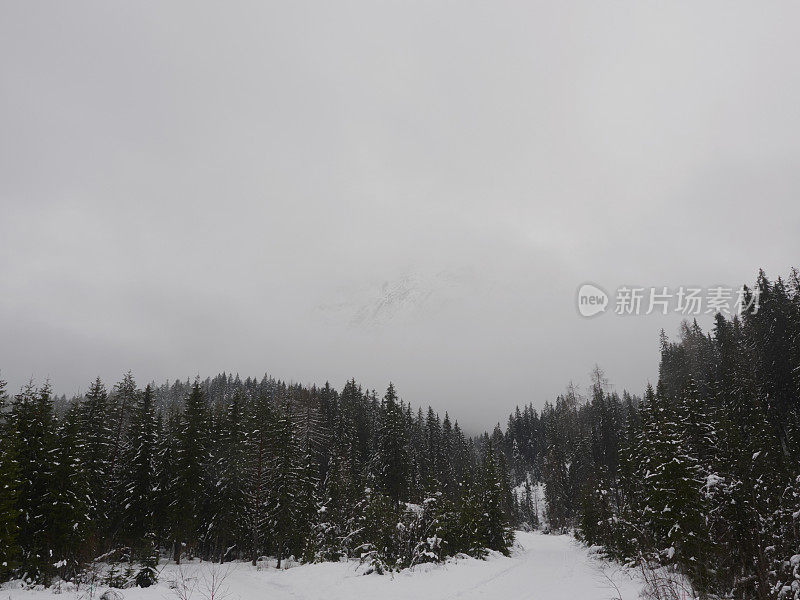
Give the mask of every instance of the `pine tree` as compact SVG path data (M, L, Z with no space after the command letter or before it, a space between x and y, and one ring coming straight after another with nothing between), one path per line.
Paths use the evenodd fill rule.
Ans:
M152 554L152 542L148 542L146 536L153 536L155 524L156 484L157 426L151 385L147 385L143 393L138 395L132 411L130 428L128 434L125 463L128 474L123 496L124 518L124 538L133 546L140 545L138 554L145 558Z
M278 569L281 565L282 559L293 552L298 556L305 548L307 538L310 533L313 503L313 484L308 462L308 453L304 452L298 438L293 417L291 404L287 402L278 418L272 436L274 455L270 478L269 521L270 531L274 537Z
M177 507L176 494L179 445L178 433L181 426L181 416L175 406L170 406L165 419L160 416L156 417L156 454L154 464L154 477L155 481L153 514L154 520L155 544L167 547L174 544L177 536L175 513Z
M215 483L213 487L211 534L215 540L215 545L220 561L225 559L230 549L246 540L246 532L244 528L246 505L247 481L245 465L247 461L246 430L245 399L241 391L235 390L232 395L230 403L219 426L219 438L212 452L212 463L215 475Z
M755 370L755 381L759 396L765 407L770 421L786 450L787 427L792 411L797 405L798 374L794 372L792 361L796 342L791 337L794 329L791 323L793 312L793 306L785 285L780 277L772 284L767 278L765 273L761 270L756 284L759 297L759 307L744 312L743 319L747 335L746 345Z
M198 377L195 381L187 398L178 439L179 443L176 459L177 466L175 479L173 504L175 519L175 561L179 562L184 543L192 554L196 550L200 537L205 497L207 487L206 470L208 462L207 435L207 411L203 392Z
M443 459L441 455L441 426L438 416L429 405L424 425L425 446L424 447L425 465L423 478L423 482L424 495L429 496L438 489L440 488L441 466Z
M405 496L407 484L408 454L405 421L393 384L391 382L388 387L381 406L379 428L377 435L377 474L382 490L390 499L393 503L398 504Z
M331 457L326 477L322 484L321 495L313 525L313 530L305 558L310 561L321 561L328 560L337 561L344 556L348 556L347 547L343 544L347 517L343 475L340 464L340 457L337 453Z
M645 443L642 433L642 416L631 397L626 396L626 423L619 450L620 462L617 489L619 495L616 519L616 530L609 545L614 556L623 560L632 560L644 549L639 530L639 521L641 514L643 482L637 476L637 469L639 465L641 444Z
M112 475L111 466L113 431L110 421L110 409L107 392L99 376L91 385L80 406L80 434L84 468L87 474L89 490L91 523L91 536L100 547L94 547L93 552L98 553L106 548L103 541L108 535Z
M255 566L260 552L268 518L267 512L269 465L271 453L271 434L275 425L275 415L265 394L259 393L250 417L247 434L246 497L245 523L248 534L252 565Z
M108 425L111 435L109 442L109 463L108 467L109 479L107 483L109 521L110 533L115 539L118 535L119 529L124 526L125 515L124 500L126 493L125 487L128 476L128 467L125 463L125 457L130 456L129 438L126 432L130 418L130 413L135 406L141 393L137 388L133 375L129 370L123 377L122 381L114 386L113 393L109 399Z
M18 567L20 550L17 542L18 530L17 521L19 513L17 502L19 488L21 484L19 477L18 450L18 433L6 410L7 397L5 381L0 380L0 582L4 581L12 576Z
M379 490L368 486L365 490L365 497L363 513L358 521L358 525L362 530L362 535L365 542L359 549L361 562L370 565L365 573L376 572L381 575L388 570L392 570L396 565L395 559L398 550L397 527L399 512L397 504Z
M336 419L336 449L332 454L329 468L320 490L321 499L317 508L313 556L314 560L338 560L341 556L350 557L355 556L355 549L361 545L363 540L362 529L359 523L363 509L364 499L364 479L361 470L361 462L358 458L358 435L356 430L357 422L353 417L356 413L356 397L352 396L346 401L348 387L354 382L348 382L342 394L341 409Z
M458 488L454 471L453 458L456 451L456 443L453 428L447 411L442 423L441 446L440 450L441 454L439 469L439 480L441 484L442 491L446 499L451 502L455 501L458 495Z
M500 472L494 447L490 440L486 446L479 473L475 492L472 500L476 505L473 543L475 552L482 548L487 548L507 554L513 541L513 534L503 508L504 500L504 489L503 480L504 474Z
M83 451L81 444L79 406L73 405L69 409L63 420L58 426L56 434L56 442L50 451L50 459L47 465L48 486L44 501L47 506L47 518L46 525L48 546L61 577L68 581L79 572L83 561L91 557L81 555L90 519L88 499L89 485L82 461Z
M566 396L559 397L555 407L547 403L544 409L546 436L546 448L543 463L543 477L545 485L545 496L548 509L548 520L551 527L564 530L574 526L574 520L578 513L579 487L584 483L576 468L580 463L574 460L578 449L585 450L585 438L580 445L578 435L570 423L576 418L576 397L571 390ZM589 458L584 457L584 463Z
M707 553L708 537L705 528L703 499L700 492L704 479L697 457L692 454L688 446L682 424L686 417L680 406L670 402L664 387L660 385L655 395L649 387L644 404L648 408L645 459L642 476L647 482L649 490L646 505L643 510L644 523L652 534L656 547L664 558L678 562L684 569L693 571L693 575L699 577ZM695 579L702 586L702 579Z
M539 526L539 520L537 508L533 490L529 479L525 479L523 486L523 495L520 501L520 520L522 527L531 530L536 530Z
M38 389L30 381L14 399L11 411L11 422L18 435L19 492L17 498L19 513L18 522L18 540L21 550L21 561L24 566L23 574L39 582L47 583L54 573L51 540L48 528L51 522L51 507L48 503L51 493L51 464L55 443L56 429L49 383Z
M682 406L680 410L684 418L683 424L685 431L687 449L697 460L707 475L711 467L712 460L716 453L717 438L714 423L714 419L709 402L702 399L697 385L692 377L683 392L681 399Z

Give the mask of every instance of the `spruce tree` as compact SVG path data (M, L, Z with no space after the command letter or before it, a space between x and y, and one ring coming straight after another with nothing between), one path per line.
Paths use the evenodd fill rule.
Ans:
M687 415L681 410L683 404L671 402L664 387L660 385L655 395L650 388L646 394L645 405L649 407L647 441L643 476L646 480L649 490L643 514L645 524L648 528L663 559L676 562L698 578L708 551L708 539L705 526L703 498L700 491L705 481L698 459L691 453L683 425ZM702 585L704 581L700 577L696 582Z
M448 414L446 411L442 424L439 471L438 476L441 483L443 493L446 499L452 502L456 500L458 493L457 483L455 478L454 467L454 454L456 451L456 443L452 425Z
M513 541L513 533L509 526L507 516L503 509L504 501L504 486L503 481L504 475L500 471L493 443L489 441L486 446L479 473L475 492L472 501L476 504L474 530L473 547L476 552L483 548L487 548L507 554Z
M17 538L18 534L17 520L19 515L19 510L17 502L19 488L21 484L19 477L18 450L18 432L6 410L6 406L8 398L6 392L6 382L0 379L0 582L4 581L14 574L19 565L20 551Z
M60 576L68 581L79 572L83 562L91 558L82 553L90 519L89 494L88 478L82 461L83 453L80 425L79 406L73 405L69 409L56 431L56 441L51 451L51 459L47 466L48 483L45 501L48 508L46 528L49 548Z
M381 405L379 427L377 434L377 474L382 490L390 499L393 503L398 504L406 493L407 483L408 458L407 439L404 415L398 401L394 386L390 383Z
M173 504L175 519L174 529L175 541L175 561L179 562L184 543L192 555L196 549L200 538L204 505L206 500L208 455L207 440L208 431L207 410L204 395L197 377L185 402L185 408L178 437L179 444L176 459L176 469Z
M52 507L48 502L51 498L52 473L51 469L54 452L56 448L56 427L49 383L38 389L30 381L14 399L11 411L11 422L18 435L19 492L17 498L19 514L17 523L23 575L39 582L48 583L54 571L52 539L48 528L51 523Z
M143 393L138 394L131 412L131 421L126 448L125 464L127 471L126 483L123 493L124 521L124 537L131 546L139 546L137 553L146 557L152 553L151 543L147 541L147 535L154 536L156 497L156 485L157 427L152 387L148 384Z
M269 471L272 448L271 437L276 418L267 396L263 392L258 394L249 418L246 443L247 447L245 526L247 530L248 543L252 565L255 566L262 546L268 520L268 509Z
M311 531L314 487L308 452L304 451L297 433L291 403L287 401L277 419L272 436L274 455L270 479L269 518L269 527L274 539L278 569L284 558L291 554L298 556L305 550L308 537Z
M210 524L210 531L219 560L223 561L228 555L229 550L246 540L245 520L247 484L246 464L247 460L245 399L241 391L236 389L232 395L230 402L218 426L219 432L218 440L211 452L214 477L212 505L212 520Z
M129 370L123 377L122 381L116 384L109 399L109 427L111 435L109 447L109 463L108 467L109 479L107 483L108 491L108 505L110 533L114 538L118 537L120 528L124 526L126 489L129 470L125 462L125 458L130 455L128 428L131 412L135 407L141 393L137 388L133 375Z
M87 474L89 490L92 537L99 546L92 550L98 554L106 549L104 542L109 533L109 511L112 488L111 464L113 445L113 432L110 419L111 413L107 392L99 376L90 386L80 405L80 433L84 467Z
M176 495L179 443L178 435L181 425L181 416L175 406L170 406L165 418L159 416L156 420L157 432L156 454L154 464L154 472L155 486L153 514L156 537L156 543L161 546L168 547L173 546L173 555L175 551L174 545L177 534L175 512L177 508Z

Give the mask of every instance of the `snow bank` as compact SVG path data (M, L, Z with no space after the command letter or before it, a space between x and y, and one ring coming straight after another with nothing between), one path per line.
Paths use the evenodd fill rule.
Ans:
M286 570L253 567L247 563L228 563L221 565L195 562L178 567L173 564L163 565L159 583L153 587L118 590L126 600L301 600L346 600L369 599L396 600L418 598L433 600L458 597L462 600L482 598L503 600L518 598L549 600L606 600L610 597L635 600L641 589L641 584L622 568L598 559L569 536L542 535L534 532L517 532L517 544L510 558L494 552L484 561L461 555L443 564L425 564L390 575L364 575L357 562L327 563L302 565ZM54 598L53 590L31 590L7 589L2 592L3 600L92 600L85 590L63 590L59 598ZM107 588L97 588L92 598L98 598Z

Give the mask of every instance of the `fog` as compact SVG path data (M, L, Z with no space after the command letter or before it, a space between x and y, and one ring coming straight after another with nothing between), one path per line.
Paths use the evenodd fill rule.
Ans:
M144 3L6 1L0 8L0 370L12 393L30 378L51 380L59 393L79 393L98 374L111 386L129 368L140 383L226 372L340 386L351 376L381 393L391 379L405 401L446 411L472 432L504 420L515 405L551 401L572 380L584 387L596 362L616 389L638 393L657 376L659 328L675 334L682 315L580 317L575 292L584 281L603 286L736 286L753 281L760 266L771 276L785 275L800 255L800 41L796 28L800 7L796 3L426 2Z

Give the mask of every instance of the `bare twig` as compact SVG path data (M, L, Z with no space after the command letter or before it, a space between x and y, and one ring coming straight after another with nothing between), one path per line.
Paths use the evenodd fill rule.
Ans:
M184 565L178 565L175 577L169 580L169 586L173 591L178 600L191 600L192 597L198 586L198 579L195 572L189 573L187 569Z
M206 600L225 600L230 594L230 589L225 583L231 572L230 564L225 566L216 564L212 564L205 574L201 577L199 593Z

